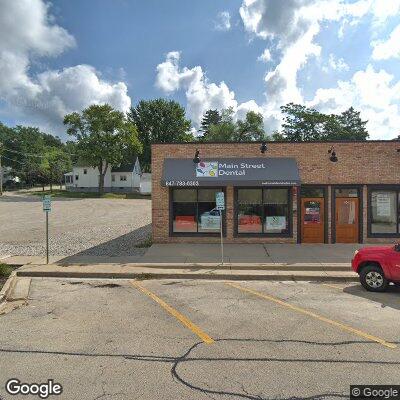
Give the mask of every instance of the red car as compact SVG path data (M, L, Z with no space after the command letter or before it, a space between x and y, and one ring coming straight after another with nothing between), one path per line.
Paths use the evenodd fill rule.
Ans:
M355 251L352 261L352 269L359 274L362 286L369 291L382 292L386 290L390 282L400 286L400 243L393 246L386 246L368 247Z

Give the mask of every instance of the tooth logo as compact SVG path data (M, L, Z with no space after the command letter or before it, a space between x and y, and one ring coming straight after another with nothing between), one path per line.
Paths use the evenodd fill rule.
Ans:
M212 161L206 162L202 161L196 165L196 177L217 177L218 175L218 162L216 161Z

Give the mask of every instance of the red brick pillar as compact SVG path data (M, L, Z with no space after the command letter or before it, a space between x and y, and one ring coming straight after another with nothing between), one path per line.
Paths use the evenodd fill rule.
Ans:
M227 241L232 241L233 239L234 227L234 190L233 186L227 186L226 189L226 237Z

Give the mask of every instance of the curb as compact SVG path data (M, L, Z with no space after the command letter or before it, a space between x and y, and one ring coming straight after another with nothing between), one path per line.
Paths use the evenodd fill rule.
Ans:
M16 280L17 275L17 271L13 271L3 286L2 290L0 292L0 305L4 302L6 302L11 293L14 288Z
M283 275L278 273L274 274L268 274L264 275L260 274L255 275L249 274L234 274L190 273L185 272L183 273L154 273L150 272L142 273L138 272L126 273L91 272L43 271L28 271L20 270L16 272L18 277L45 278L69 278L92 279L136 279L140 280L155 279L184 279L223 280L239 280L282 281L286 280L291 281L318 281L341 282L358 282L358 276L342 276L326 275L322 274L318 275L307 275L297 274Z

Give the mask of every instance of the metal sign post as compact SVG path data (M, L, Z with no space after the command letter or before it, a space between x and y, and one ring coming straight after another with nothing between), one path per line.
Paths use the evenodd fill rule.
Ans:
M43 198L43 211L45 212L46 216L46 264L49 264L49 220L48 215L51 210L51 196L46 194Z
M224 265L224 261L223 242L223 234L222 215L222 211L225 210L224 192L217 192L216 195L216 209L219 210L220 218L220 225L221 245L221 265L223 266Z

